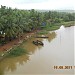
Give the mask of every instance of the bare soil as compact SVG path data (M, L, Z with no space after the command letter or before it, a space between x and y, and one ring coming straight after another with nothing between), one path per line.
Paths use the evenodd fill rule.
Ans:
M19 43L20 41L21 39L21 41L26 40L33 35L36 31L34 31L32 32L23 34L21 37L8 42L8 43L1 46L0 47L0 51L5 51L11 48L15 45L21 44Z

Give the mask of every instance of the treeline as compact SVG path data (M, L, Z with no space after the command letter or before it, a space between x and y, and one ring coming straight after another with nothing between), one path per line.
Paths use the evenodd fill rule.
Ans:
M2 6L1 4L0 13L0 42L2 37L3 38L4 37L6 39L11 40L11 39L19 37L19 36L25 32L28 32L34 30L39 29L43 26L46 26L48 23L48 25L52 25L56 23L60 23L65 21L66 22L70 21L74 21L75 17L75 15L74 17L75 13L65 13L53 11L43 12L38 11L40 12L33 10L35 9L29 10L25 10L13 9L9 7L9 8L5 6Z

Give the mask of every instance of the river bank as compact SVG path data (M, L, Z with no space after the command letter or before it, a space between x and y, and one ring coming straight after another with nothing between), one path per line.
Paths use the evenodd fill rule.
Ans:
M20 36L20 39L18 38L11 41L6 44L5 44L2 46L0 46L0 60L1 60L9 54L11 53L9 52L12 52L11 55L13 52L11 51L13 50L18 49L19 46L25 41L26 41L36 33L38 31L34 31L32 32L23 34L21 38ZM20 51L19 50L19 52L20 52ZM23 51L22 52L23 54ZM17 53L18 53L18 52L17 51Z
M59 29L61 25L64 25L65 27L69 27L74 25L74 21L70 21L72 22L65 22L57 24L56 24L52 26L51 27L47 26L42 30L38 31L40 32L36 31L35 31L28 33L23 34L21 38L20 37L20 41L19 38L11 41L6 44L5 44L2 46L0 46L0 55L2 58L5 54L6 57L7 53L8 53L15 47L22 45L20 44L24 42L22 41L25 41L31 37L33 36L33 34L47 34L48 33L47 30L50 31L54 30ZM37 32L38 33L36 33L36 32Z
M47 26L43 27L43 30L51 31L59 29L61 25L65 26L66 27L74 26L75 25L75 21L68 21L70 22L65 22L57 23L49 25L45 25Z

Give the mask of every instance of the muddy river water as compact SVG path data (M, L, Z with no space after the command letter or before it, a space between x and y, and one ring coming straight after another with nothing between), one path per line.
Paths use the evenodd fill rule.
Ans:
M64 26L61 26L60 29L53 31L51 31L47 34L45 35L49 37L50 38L37 38L40 40L44 43L44 46L37 46L32 43L32 41L38 39L33 37L32 36L29 40L28 38L28 41L22 44L22 47L28 50L30 54L28 55L23 54L23 55L17 57L7 58L3 59L5 60L0 61L0 75L63 75L67 74L72 75L72 74L74 75L74 69L71 68L74 66L74 29L75 27L73 26L65 28ZM70 68L65 69L65 66L67 66ZM61 69L58 67L62 66L63 68Z

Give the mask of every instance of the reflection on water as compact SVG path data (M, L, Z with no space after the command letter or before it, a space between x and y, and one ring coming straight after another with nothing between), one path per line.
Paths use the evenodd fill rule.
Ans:
M19 65L23 65L25 61L26 63L29 59L29 56L27 55L22 55L22 56L11 58L7 58L0 62L0 75L4 75L4 71L11 71L12 72L16 70L17 68L18 63Z
M17 74L21 75L24 74L24 75L28 74L32 75L30 74L41 74L39 75L48 74L60 74L58 75L67 74L73 74L74 72L74 70L55 70L53 67L53 66L64 65L64 66L69 65L74 65L74 44L73 40L74 42L74 36L73 38L74 33L73 28L75 27L64 28L62 25L61 28L55 31L50 32L44 36L48 36L50 37L45 39L43 38L37 38L31 37L30 40L29 38L27 42L23 43L22 47L26 49L30 52L31 55L24 55L16 57L10 58L6 58L2 61L0 63L0 75L19 75ZM44 46L37 46L32 43L33 40L37 40L37 39L43 42L44 44Z
M56 37L56 33L54 32L49 33L44 35L50 37L45 39L43 38L35 38L33 37L28 40L28 41L23 44L23 48L27 49L28 51L32 53L36 52L37 49L41 50L40 49L44 46L37 46L32 43L32 41L36 40L40 40L40 41L44 42L44 40L48 41L49 42Z

